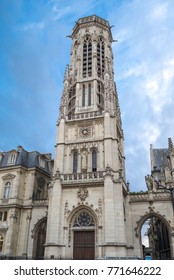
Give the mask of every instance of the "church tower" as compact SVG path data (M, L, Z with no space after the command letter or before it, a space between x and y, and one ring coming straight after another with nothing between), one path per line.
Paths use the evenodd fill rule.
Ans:
M104 256L113 257L127 256L126 228L125 219L125 197L127 193L127 188L125 176L125 164L123 140L123 133L117 91L114 79L112 45L113 39L109 22L95 15L94 15L79 19L72 31L72 43L70 65L66 67L63 89L57 126L57 133L55 151L54 171L49 191L49 198L47 232L45 248L45 258L76 259L96 259Z

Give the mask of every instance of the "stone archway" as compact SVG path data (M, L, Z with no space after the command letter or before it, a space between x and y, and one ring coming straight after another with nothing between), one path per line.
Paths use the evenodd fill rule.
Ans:
M152 212L145 215L137 222L136 235L139 239L140 249L141 253L141 257L144 259L146 254L151 255L152 259L163 259L163 260L172 258L172 245L171 236L170 234L172 229L171 229L170 225L166 219L162 216L154 212ZM149 220L149 227L147 231L147 235L149 240L149 245L148 247L142 246L142 240L141 233L142 227L145 221Z
M71 216L69 226L69 239L72 245L73 253L73 259L80 259L78 260L87 259L95 259L96 251L95 253L96 241L96 219L94 214L91 210L86 207L79 207L79 208L75 210Z
M47 220L48 219L44 218L37 223L34 229L34 234L33 251L33 259L43 259L44 257L44 251L45 247L44 246L46 239L46 230Z

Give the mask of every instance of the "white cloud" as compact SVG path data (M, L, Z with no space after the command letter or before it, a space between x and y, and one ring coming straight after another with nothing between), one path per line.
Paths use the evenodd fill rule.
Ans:
M57 20L66 15L70 13L71 11L71 7L69 6L62 8L61 9L59 4L59 7L56 3L52 8L53 15L52 18L53 20Z
M146 152L149 152L149 144L154 143L156 142L159 137L161 133L159 126L155 123L151 123L150 121L144 121L144 123L142 127L141 132L139 130L139 133L137 137L140 142L140 145L144 148L142 149L146 149Z
M162 20L166 18L168 10L168 3L164 3L162 4L158 4L158 5L154 7L153 11L151 13L151 18L154 20Z
M46 24L42 21L40 22L34 22L22 25L21 28L21 30L26 31L33 29L44 29L45 25Z

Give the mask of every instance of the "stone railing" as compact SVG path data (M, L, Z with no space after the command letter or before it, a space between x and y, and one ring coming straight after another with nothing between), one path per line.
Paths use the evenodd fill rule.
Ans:
M32 205L37 207L46 206L47 206L48 202L46 199L43 199L39 200L33 200Z
M132 193L130 194L130 198L129 202L131 203L135 202L148 201L156 201L160 200L158 201L165 200L171 200L171 198L170 193L166 192L147 192L149 193L145 192L140 193L142 192L134 194Z
M69 120L75 120L87 118L93 118L97 116L102 116L102 112L98 111L93 111L95 112L85 112L69 116L68 119Z
M104 175L103 171L99 171L95 172L80 173L72 174L61 174L62 183L65 184L80 183L86 182L84 183L91 182L102 182L104 181L103 176Z

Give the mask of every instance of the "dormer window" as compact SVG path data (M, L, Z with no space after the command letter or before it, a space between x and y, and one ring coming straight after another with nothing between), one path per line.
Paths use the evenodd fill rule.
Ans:
M43 157L39 157L39 164L41 168L45 168L45 159Z
M0 163L1 163L4 155L1 151L0 154Z
M17 155L16 153L10 153L8 157L8 164L15 164Z

